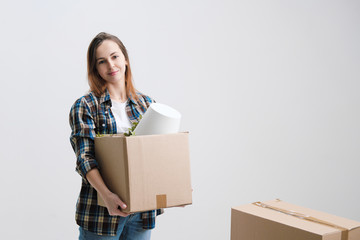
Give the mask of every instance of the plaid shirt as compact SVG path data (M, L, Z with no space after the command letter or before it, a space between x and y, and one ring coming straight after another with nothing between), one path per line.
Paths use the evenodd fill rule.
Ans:
M99 98L91 92L77 100L73 105L71 109L69 118L70 124L72 130L70 138L71 144L76 155L77 160L76 165L76 171L82 176L82 184L80 193L76 207L76 220L77 224L85 229L100 235L108 235L115 236L120 216L110 216L106 208L97 205L97 192L89 183L86 178L86 174L92 169L98 167L98 163L95 159L94 148L94 138L96 133L105 134L115 134L117 131L115 119L110 109L112 104L108 90ZM147 96L137 92L138 101L129 98L126 105L126 111L131 123L138 122L140 117L154 100ZM143 229L153 229L155 226L155 216L163 213L162 209L155 210L142 213L143 225Z

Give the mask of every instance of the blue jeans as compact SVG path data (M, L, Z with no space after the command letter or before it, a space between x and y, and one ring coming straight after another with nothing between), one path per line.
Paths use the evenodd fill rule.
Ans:
M118 228L115 236L102 236L83 229L82 227L79 227L80 234L79 236L79 240L150 240L151 234L151 230L147 230L142 228L142 222L141 213L136 213L130 215L126 217L121 217L119 221Z

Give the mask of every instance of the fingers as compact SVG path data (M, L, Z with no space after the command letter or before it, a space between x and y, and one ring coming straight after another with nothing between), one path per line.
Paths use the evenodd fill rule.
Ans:
M126 216L130 215L130 213L126 213L121 211L121 209L125 209L127 208L126 204L119 199L118 199L117 203L118 207L119 208L115 209L116 210L112 212L116 215L113 216L117 216L128 217Z
M116 205L115 207L110 209L108 208L109 215L111 216L115 216L128 217L126 216L130 215L130 213L126 213L121 211L120 208L121 207Z
M117 203L120 207L122 209L126 209L127 207L127 205L119 199L118 199Z
M127 206L116 194L112 193L106 199L106 200L104 199L106 205L110 216L120 216L125 217L129 215L129 213L125 213L120 210L122 209L126 209L127 207Z
M115 209L115 210L111 212L113 213L108 213L112 216L117 216L126 217L130 215L130 213L125 213L119 210L120 209Z

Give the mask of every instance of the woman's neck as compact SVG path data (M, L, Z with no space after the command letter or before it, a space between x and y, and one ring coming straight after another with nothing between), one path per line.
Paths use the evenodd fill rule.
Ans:
M127 97L126 90L126 89L124 81L122 81L118 83L108 84L107 83L107 88L109 92L110 96L111 99L118 102L123 102L127 101L128 95Z

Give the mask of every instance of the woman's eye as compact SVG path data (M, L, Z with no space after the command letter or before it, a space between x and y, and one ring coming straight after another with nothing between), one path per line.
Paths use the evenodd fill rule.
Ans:
M99 61L98 64L100 64L104 63L104 61Z
M119 57L120 56L114 55L113 58L115 59Z

